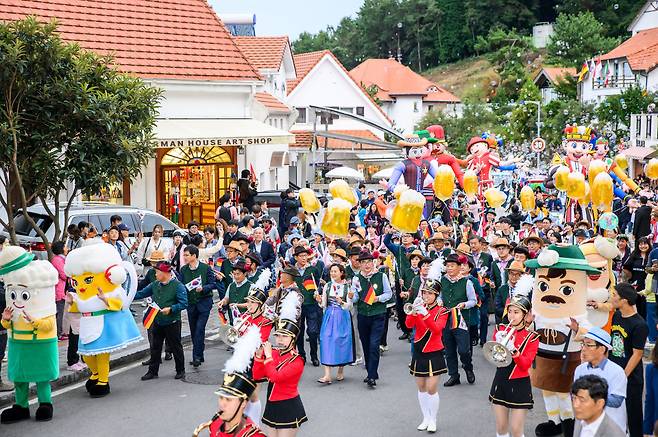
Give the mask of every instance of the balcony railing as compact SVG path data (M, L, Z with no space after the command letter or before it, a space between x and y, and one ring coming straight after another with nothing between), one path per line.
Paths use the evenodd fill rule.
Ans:
M632 76L624 76L622 77L612 77L606 84L604 79L596 79L593 84L593 89L623 88L629 88L632 86L637 84L636 78Z

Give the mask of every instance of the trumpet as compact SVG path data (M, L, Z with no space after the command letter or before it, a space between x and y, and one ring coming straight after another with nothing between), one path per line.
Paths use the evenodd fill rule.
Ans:
M219 418L219 413L216 413L212 418L210 421L202 423L197 426L193 432L193 437L198 437L203 430L208 429L209 429L212 423L218 418Z
M509 323L506 328L506 333L500 342L494 340L486 342L483 348L483 354L486 359L497 367L507 367L512 361L513 350L508 348L509 344L514 345L514 333L515 329L513 328L511 323Z
M403 310L406 315L411 315L415 313L414 304L412 303L405 303L403 306Z

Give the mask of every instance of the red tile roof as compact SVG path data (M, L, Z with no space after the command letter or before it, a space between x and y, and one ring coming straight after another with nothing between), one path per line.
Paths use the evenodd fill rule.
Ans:
M623 58L627 59L632 70L637 71L652 71L658 64L658 28L653 28L638 32L611 51L600 58L603 60L609 60Z
M240 49L246 56L253 66L259 69L279 69L282 62L286 47L290 45L288 36L272 37L239 36L234 38Z
M378 110L385 119L392 123L392 121L383 110L368 93L366 93L357 81L356 82L343 65L330 50L319 51L293 55L297 75L297 79L287 81L288 93L289 95L314 67L326 56L330 56L344 72L348 78L352 80L362 93Z
M422 95L424 101L433 102L447 102L456 103L461 102L459 98L438 85L430 81L394 59L368 59L350 71L350 74L357 83L367 86L376 85L379 90L376 96L383 101L393 101L395 96L408 95Z
M317 137L318 149L323 149L325 145L325 141L328 141L327 146L330 149L339 149L352 150L353 147L356 150L379 150L382 148L367 144L360 144L349 141L330 138L323 138ZM295 135L295 143L290 144L290 148L307 149L311 149L313 131L294 130L290 132ZM378 141L383 141L368 130L332 130L329 132Z
M286 105L272 95L266 92L259 92L255 94L255 99L261 103L269 109L271 113L290 113L291 109Z
M18 20L33 14L44 23L55 17L59 23L58 29L63 39L77 42L84 48L101 53L112 53L121 71L133 73L144 78L160 78L190 80L260 80L260 75L238 48L235 42L217 16L205 0L0 0L0 21Z
M573 77L577 75L577 72L575 68L561 67L544 67L537 75L536 79L539 75L543 73L552 83L556 83L559 78L563 78L569 76Z

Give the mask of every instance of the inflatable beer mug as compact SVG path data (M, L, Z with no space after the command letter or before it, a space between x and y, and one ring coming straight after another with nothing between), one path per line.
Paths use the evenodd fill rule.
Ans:
M600 173L607 173L607 165L601 160L597 159L590 162L588 169L588 180L591 188L592 184L593 185L596 178Z
M560 191L566 191L567 187L567 180L570 173L570 169L566 166L562 165L558 167L558 168L554 175L554 183L556 188Z
M496 188L489 188L484 192L484 196L488 205L492 208L497 208L503 205L506 199L506 195L500 190Z
M348 235L348 231L350 220L350 211L352 206L347 200L336 198L329 201L326 209L322 218L321 227L322 231L327 235L333 237L345 237Z
M409 189L402 193L395 208L392 213L391 224L394 228L402 232L407 232L412 233L417 232L422 215L426 200L424 196L416 191Z
M649 160L649 162L645 165L644 169L644 173L650 180L654 180L658 179L658 159L654 158L653 158Z
M303 188L299 190L299 198L302 208L308 213L316 213L320 211L321 205L314 192L309 188Z
M329 189L330 193L334 199L342 199L348 202L352 207L358 204L358 200L354 191L345 180L340 179L332 181L329 185Z
M536 204L535 193L528 184L521 189L519 197L521 202L522 209L527 212L527 211L531 211L535 209Z
M578 172L573 172L568 175L566 187L566 192L568 197L574 200L580 200L584 198L586 194L585 182L585 178L583 174Z
M594 180L594 182L591 186L591 196L593 207L606 211L610 211L613 200L613 182L611 177L606 173L599 173Z
M443 164L439 166L434 178L433 185L434 193L438 199L444 201L452 197L455 189L455 176L452 169L449 165Z
M626 155L622 153L618 154L614 157L614 162L623 170L627 170L629 166L628 159Z
M472 170L465 170L463 177L463 186L466 196L471 197L475 196L478 191L478 181L477 174Z

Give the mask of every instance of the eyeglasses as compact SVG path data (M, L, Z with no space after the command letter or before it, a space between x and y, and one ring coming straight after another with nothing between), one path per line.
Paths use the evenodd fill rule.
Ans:
M583 346L591 349L595 349L599 347L600 346L598 343L594 343L582 342L582 344Z

